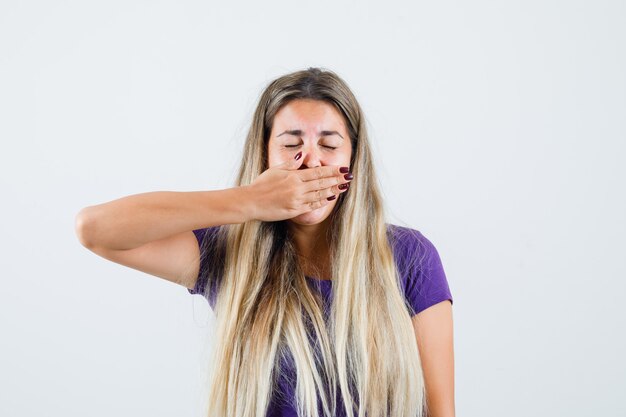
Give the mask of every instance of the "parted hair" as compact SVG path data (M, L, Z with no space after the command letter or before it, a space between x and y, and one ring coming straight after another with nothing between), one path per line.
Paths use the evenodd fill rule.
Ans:
M294 242L285 221L268 222L256 220L220 226L212 245L216 248L215 270L208 273L210 280L220 279L215 305L216 329L212 366L207 395L208 417L259 417L265 415L278 376L288 362L298 377L294 380L297 411L300 417L334 416L337 410L336 395L341 394L347 417L423 417L427 412L422 368L410 312L406 307L388 233L383 202L373 163L363 112L350 88L336 73L326 69L309 68L284 75L270 82L260 96L247 136L235 186L249 185L268 168L267 146L275 114L285 105L296 98L321 100L334 106L344 117L352 148L350 166L354 176L349 192L340 194L330 217L327 240L330 246L330 270L333 278L332 301L326 310L319 293L311 288L300 265Z

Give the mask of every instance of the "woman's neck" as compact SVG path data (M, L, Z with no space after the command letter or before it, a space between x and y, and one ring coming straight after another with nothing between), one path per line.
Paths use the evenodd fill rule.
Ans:
M330 279L325 275L329 273L328 267L329 265L329 243L327 240L327 231L329 226L328 219L320 223L312 225L303 225L290 222L289 226L305 275L313 276L322 279Z

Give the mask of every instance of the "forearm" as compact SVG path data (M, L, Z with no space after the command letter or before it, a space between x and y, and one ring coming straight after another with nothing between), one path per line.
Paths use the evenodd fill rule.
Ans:
M105 247L111 249L132 249L151 241L157 240L186 231L218 225L242 223L252 219L252 208L247 187L236 187L220 190L183 192L169 191L157 191L132 195L108 202L83 208L76 216L76 230L82 244L88 247Z

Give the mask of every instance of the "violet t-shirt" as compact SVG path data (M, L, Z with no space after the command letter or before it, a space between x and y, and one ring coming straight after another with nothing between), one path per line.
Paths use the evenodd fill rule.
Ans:
M434 245L419 231L406 227L387 223L387 232L401 280L401 284L408 314L418 313L437 303L447 300L454 303L439 254ZM219 284L220 276L214 276L209 279L209 274L217 274L216 262L223 264L224 252L217 250L212 243L220 226L193 230L201 249L200 270L194 289L188 289L189 293L203 295L214 310ZM293 367L286 366L288 372L278 377L276 390L265 417L297 417L294 392L296 377ZM323 280L307 276L311 286L319 291L326 305L330 305L332 297L332 280ZM338 391L336 416L345 416L339 390Z

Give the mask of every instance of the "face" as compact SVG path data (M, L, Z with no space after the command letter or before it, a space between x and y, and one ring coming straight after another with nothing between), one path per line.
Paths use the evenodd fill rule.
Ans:
M349 167L352 153L351 143L345 121L341 113L330 104L319 100L303 99L298 99L290 102L279 110L275 116L268 143L268 166L272 167L293 158L301 150L303 160L301 169L332 165ZM330 214L338 201L338 197L327 205L295 217L289 220L304 225L318 224L325 220Z

